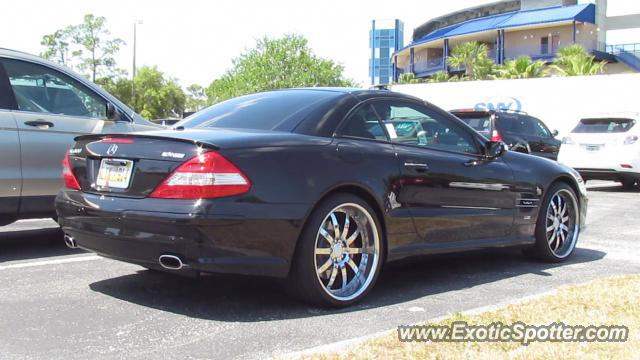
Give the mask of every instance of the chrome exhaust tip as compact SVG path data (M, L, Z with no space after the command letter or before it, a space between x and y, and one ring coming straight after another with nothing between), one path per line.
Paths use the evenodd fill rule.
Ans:
M79 247L78 246L73 237L70 236L65 234L64 237L64 241L66 246L71 249L75 249Z
M159 263L163 268L171 270L179 270L186 266L178 256L172 255L161 255L159 258Z

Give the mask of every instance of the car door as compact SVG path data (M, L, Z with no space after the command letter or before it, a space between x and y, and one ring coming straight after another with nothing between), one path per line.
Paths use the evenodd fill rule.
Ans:
M533 117L529 117L535 134L535 153L536 155L556 160L558 155L561 144L561 141L555 138L552 133L542 121ZM534 151L534 147L532 147L532 154Z
M20 164L20 145L16 122L11 111L16 106L4 68L0 65L0 148L2 152L0 159L0 226L10 222L17 216L20 198L22 184Z
M442 111L417 102L390 100L380 100L373 105L387 130L396 151L402 176L398 192L398 202L412 214L419 238L409 247L422 246L426 248L442 246L473 245L472 241L485 240L491 242L511 235L515 210L514 179L510 167L501 159L487 160L482 157L478 141L472 130L463 125L452 116ZM421 122L420 130L412 136L407 131L406 119ZM398 124L405 124L398 129Z
M508 144L511 149L512 149L520 145L529 147L529 149L533 154L533 149L530 147L537 146L531 142L535 142L533 127L529 123L522 114L501 112L496 115L496 121L495 119L496 128L501 135L504 142Z
M130 130L129 122L106 121L107 101L102 97L73 78L48 66L15 59L2 59L18 108L13 111L21 141L21 161L23 182L21 212L37 213L41 212L50 213L53 209L53 198L62 186L61 163L65 153L72 145L76 136L93 133L125 132Z

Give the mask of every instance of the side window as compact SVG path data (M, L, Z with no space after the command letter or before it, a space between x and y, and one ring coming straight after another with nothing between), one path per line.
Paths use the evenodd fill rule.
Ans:
M392 142L404 144L422 146L435 149L476 154L478 153L472 135L457 125L450 119L428 108L415 104L400 102L392 102L382 101L374 104L374 108L382 121L390 137Z
M388 141L387 135L382 127L376 114L371 105L365 105L356 110L346 121L340 131L341 135L369 139L383 140Z
M106 119L106 101L75 80L52 69L43 66L16 60L2 60L12 88L15 95L19 110L25 111Z
M547 137L545 138L552 137L551 133L548 129L540 120L533 118L532 117L536 131L537 135L541 137Z
M513 129L511 130L515 133L520 134L532 135L537 134L537 130L536 130L534 125L530 118L523 116L518 116L512 120L512 125Z

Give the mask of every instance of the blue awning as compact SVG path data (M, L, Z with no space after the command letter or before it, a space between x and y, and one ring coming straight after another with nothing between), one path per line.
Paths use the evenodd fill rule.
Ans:
M595 24L595 4L588 3L569 6L562 6L518 11L469 20L465 22L442 28L424 36L398 52L416 45L442 39L486 31L495 30L532 25L570 21L586 22Z

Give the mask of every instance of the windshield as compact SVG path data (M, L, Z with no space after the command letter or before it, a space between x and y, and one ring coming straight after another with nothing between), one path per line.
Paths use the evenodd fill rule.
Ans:
M260 93L238 97L214 105L190 116L174 125L177 127L181 126L187 128L225 128L284 131L291 131L303 120L323 104L334 99L339 93L326 91L301 90L297 91L279 91Z
M622 133L627 131L634 126L635 120L630 119L610 118L599 118L595 119L582 119L573 131L575 133Z

